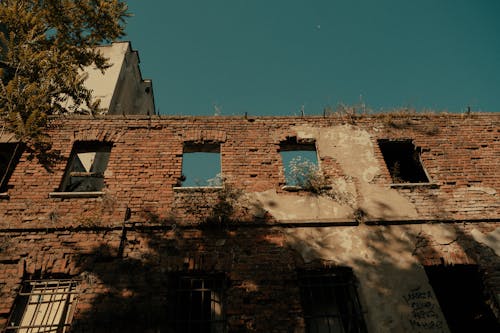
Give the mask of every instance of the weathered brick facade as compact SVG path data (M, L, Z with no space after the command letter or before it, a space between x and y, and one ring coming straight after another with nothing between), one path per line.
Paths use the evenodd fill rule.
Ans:
M66 277L78 279L78 299L72 322L72 332L168 332L171 295L169 288L171 275L181 273L219 273L225 275L224 308L227 332L304 332L306 326L297 277L297 270L342 266L352 268L358 285L358 292L368 332L448 332L448 327L425 274L423 266L465 264L478 266L484 279L486 298L498 321L500 294L499 203L500 118L498 114L451 115L447 114L414 115L392 114L350 117L148 117L59 118L52 120L49 133L55 149L63 157L47 169L26 153L22 155L8 182L8 191L0 196L0 328L9 326L8 318L23 280ZM78 141L112 142L111 153L104 176L103 193L80 196L59 192L73 144ZM319 157L319 166L333 192L329 195L287 189L279 148L287 138L314 143ZM225 186L221 188L178 188L182 173L183 145L188 142L220 144L221 168ZM419 148L421 160L430 180L421 184L394 184L379 147L378 139L410 140ZM408 298L416 289L429 294L427 318L417 314Z

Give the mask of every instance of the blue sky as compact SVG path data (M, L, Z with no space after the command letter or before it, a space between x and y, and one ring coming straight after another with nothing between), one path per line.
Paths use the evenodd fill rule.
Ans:
M161 114L182 115L237 115L246 112L251 115L299 115L302 105L306 114L321 114L326 104L335 107L338 103L355 104L362 101L376 111L402 107L440 111L463 112L469 104L473 111L500 111L500 1L492 0L263 0L129 0L129 11L135 15L128 20L126 37L140 53L142 76L153 80L156 105Z

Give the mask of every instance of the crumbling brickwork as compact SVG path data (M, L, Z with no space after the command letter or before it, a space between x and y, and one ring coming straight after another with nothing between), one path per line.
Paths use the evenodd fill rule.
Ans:
M12 325L8 321L22 282L28 279L71 278L79 280L78 298L71 323L73 332L169 332L172 291L171 284L176 274L222 274L226 282L224 293L224 326L228 332L304 332L307 327L297 277L297 270L349 267L353 270L368 332L448 332L448 327L423 270L422 266L464 264L478 266L484 274L488 303L498 319L500 255L498 245L500 213L498 164L500 160L500 116L493 114L454 115L446 114L413 115L391 114L348 117L151 117L53 118L49 132L55 150L61 157L47 167L24 153L9 178L7 192L0 195L0 328ZM103 177L104 188L90 193L60 192L74 143L87 141L112 144L109 159L103 175L79 172L76 176ZM319 193L285 187L285 175L279 151L281 143L291 139L314 143L325 185ZM183 147L187 143L219 143L223 186L208 188L181 187ZM377 140L411 140L430 181L420 183L394 183ZM428 291L433 305L431 318L420 318L407 302L409 293L417 289ZM394 291L385 287L392 283Z

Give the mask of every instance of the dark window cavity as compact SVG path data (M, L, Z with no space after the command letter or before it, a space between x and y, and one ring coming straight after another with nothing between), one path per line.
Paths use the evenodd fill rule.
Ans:
M478 267L474 265L457 265L451 266L438 265L434 266L426 266L425 269L430 283L438 300L451 332L500 332L500 325L493 313L487 301L491 297L486 292Z
M285 176L285 184L288 186L308 187L308 183L311 178L316 176L320 173L315 143L314 141L298 142L296 138L292 137L280 143L280 147L279 149Z
M355 280L352 270L346 267L338 267L338 268L315 270L304 270L298 272L298 276L305 322L306 324L306 332L311 333L328 333L332 332L354 333L367 332L360 303L358 298Z
M8 188L8 183L9 179L13 172L24 150L24 145L20 143L0 143L0 192L6 192Z
M65 176L61 188L61 192L94 192L102 190L104 186L104 175L109 159L112 144L105 142L75 142L67 167Z
M420 157L420 148L416 147L411 140L392 140L382 139L377 141L388 169L394 183L427 183L429 180L422 165Z
M210 274L206 275L194 274L187 275L172 275L170 283L170 289L171 295L169 305L169 328L172 332L199 333L226 333L226 321L224 309L224 293L226 280L223 274Z
M183 148L182 169L182 181L181 186L185 187L216 186L222 186L220 149L220 143L185 143Z
M36 281L25 281L17 298L11 313L5 332L69 332L70 325L75 307L77 282L72 280L40 280Z

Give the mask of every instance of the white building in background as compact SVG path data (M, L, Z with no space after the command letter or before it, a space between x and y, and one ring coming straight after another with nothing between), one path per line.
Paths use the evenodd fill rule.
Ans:
M93 91L93 101L100 99L100 107L106 114L117 115L124 114L151 115L155 114L155 108L152 81L148 79L143 79L139 67L140 61L138 51L132 50L131 43L127 41L123 41L97 47L106 59L107 58L111 66L105 70L104 74L94 66L84 69L88 75L85 86Z

